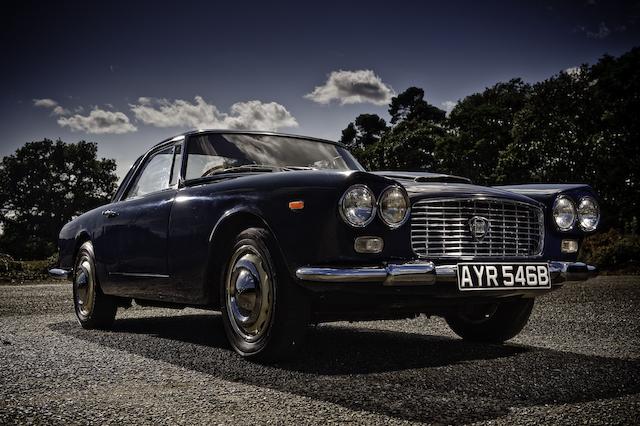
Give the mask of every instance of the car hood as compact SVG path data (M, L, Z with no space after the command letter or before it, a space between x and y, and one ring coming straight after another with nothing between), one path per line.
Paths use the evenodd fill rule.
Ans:
M442 174L418 172L374 172L374 174L390 178L403 185L412 201L429 198L454 198L477 197L500 198L520 201L528 203L537 204L535 200L524 195L497 188L473 185L469 179L456 176Z
M471 180L467 178L453 175L427 172L415 172L393 171L376 171L370 173L389 178L398 180L399 179L425 183L430 182L448 182L471 183Z

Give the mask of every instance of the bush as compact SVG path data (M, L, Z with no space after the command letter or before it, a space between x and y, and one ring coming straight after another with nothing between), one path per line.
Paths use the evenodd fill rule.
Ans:
M48 270L56 265L57 258L55 255L45 260L27 261L15 261L11 256L4 254L0 254L0 282L18 284L30 281L49 281L51 280L48 274Z
M581 249L579 259L585 263L597 265L602 271L610 273L619 273L640 274L640 235L633 233L623 234L613 228L607 232L594 235L586 238Z

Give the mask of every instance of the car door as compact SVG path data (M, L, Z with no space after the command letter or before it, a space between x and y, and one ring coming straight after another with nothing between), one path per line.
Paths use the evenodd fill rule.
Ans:
M181 144L160 147L149 154L124 193L121 201L109 205L107 210L103 211L104 221L104 244L108 244L117 249L115 261L107 273L111 292L122 295L159 300L166 300L170 295L170 276L167 259L168 247L168 223L177 188L177 182L181 161Z

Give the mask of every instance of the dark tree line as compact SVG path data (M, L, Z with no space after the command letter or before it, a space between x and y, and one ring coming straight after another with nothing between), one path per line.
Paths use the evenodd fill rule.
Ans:
M426 170L462 175L470 178L476 183L486 185L535 182L583 182L591 184L602 197L604 213L612 227L636 229L640 201L640 47L619 57L603 56L595 65L583 65L577 70L560 73L533 85L518 79L502 82L461 100L446 118L444 111L428 103L421 88L411 87L394 97L389 106L390 123L375 114L361 114L343 130L341 141L349 146L365 167L372 170Z
M42 141L27 143L14 154L3 158L0 164L0 222L3 232L0 238L0 253L7 253L15 257L25 259L41 259L52 255L56 250L58 234L63 225L74 217L107 202L115 190L117 181L115 159L97 159L97 144L82 141L74 144L68 144L59 140L55 142L46 139Z

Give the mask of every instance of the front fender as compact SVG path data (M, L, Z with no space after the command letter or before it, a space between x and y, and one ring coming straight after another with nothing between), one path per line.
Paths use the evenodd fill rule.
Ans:
M599 198L593 189L588 184L524 184L520 185L499 186L498 188L508 191L527 196L541 203L545 206L545 250L544 254L545 258L574 262L578 258L578 253L567 254L561 252L560 248L562 239L573 239L578 241L579 248L581 246L585 236L594 233L582 231L578 226L569 231L559 231L553 219L552 212L554 201L560 195L568 196L577 206L579 199L587 195L593 197L600 202Z

